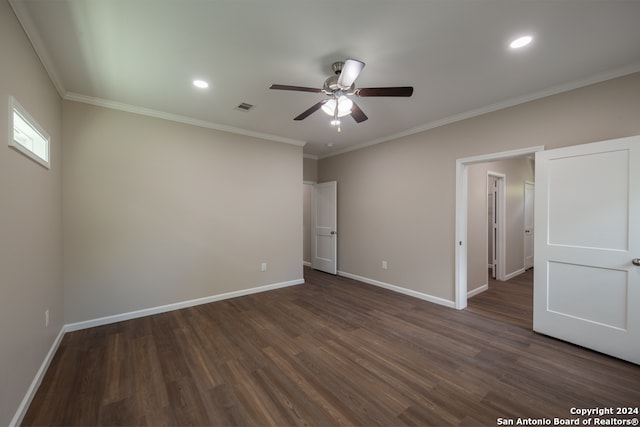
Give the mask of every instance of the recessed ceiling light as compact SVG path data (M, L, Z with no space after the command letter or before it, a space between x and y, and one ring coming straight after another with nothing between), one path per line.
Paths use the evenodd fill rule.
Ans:
M532 36L526 35L521 37L520 37L512 41L509 46L513 49L519 49L524 47L528 45L532 42L533 38Z
M199 88L203 89L208 88L209 84L205 81L203 80L194 80L193 83L193 85Z

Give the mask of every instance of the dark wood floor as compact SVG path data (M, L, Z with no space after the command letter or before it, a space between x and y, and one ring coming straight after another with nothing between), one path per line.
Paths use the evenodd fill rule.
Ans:
M468 310L457 311L351 280L305 270L306 284L66 334L24 420L24 425L322 425L439 425L496 425L498 418L575 418L570 408L639 406L640 400L640 367L531 332L531 281L525 276L504 284L490 285L490 290L470 300Z
M533 330L533 269L530 269L506 282L496 281L489 276L489 289L473 298L468 299L468 306L467 310L476 314L530 330Z

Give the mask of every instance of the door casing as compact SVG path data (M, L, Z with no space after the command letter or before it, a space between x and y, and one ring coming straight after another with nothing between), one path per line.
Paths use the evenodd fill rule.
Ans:
M456 162L456 215L455 246L455 307L458 309L463 309L467 307L467 231L468 209L468 166L477 163L483 163L504 160L516 157L531 155L539 151L543 151L545 146L536 146L526 148L457 159Z

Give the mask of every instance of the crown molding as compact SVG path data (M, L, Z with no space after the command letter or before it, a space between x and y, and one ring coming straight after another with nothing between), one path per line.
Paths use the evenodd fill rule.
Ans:
M60 97L66 100L70 100L89 104L133 113L206 128L228 132L261 139L284 143L303 147L307 142L299 140L218 124L213 122L206 121L150 109L99 98L89 96L67 91L48 51L36 26L33 22L23 0L8 0L18 20L38 57Z
M27 10L24 1L20 0L8 0L8 1L25 33L38 57L59 95L63 97L66 92L53 61L48 52L44 47L45 46L40 35Z
M30 17L24 0L8 0L17 18L57 91L63 99L71 100L163 119L242 135L304 147L307 142L299 140L248 130L164 112L69 92L65 88L54 64L36 27ZM305 154L305 157L320 160L382 143L387 142L488 113L511 107L531 101L631 74L640 71L640 62L635 62L622 67L597 74L586 78L573 81L530 94L489 105L451 116L429 122L419 126L343 149L324 155L315 155Z
M408 136L467 119L526 103L532 101L561 93L566 92L638 72L640 72L640 62L636 62L622 67L593 75L584 79L575 80L564 84L554 86L543 90L519 97L496 103L441 119L430 122L426 124L384 137L350 147L319 157L319 159L327 158L386 142L399 139Z
M132 113L157 118L181 123L206 128L247 136L255 138L294 145L303 147L307 142L265 133L257 132L207 121L146 108L104 99L84 95L71 92L67 92L63 97L66 100L78 102Z

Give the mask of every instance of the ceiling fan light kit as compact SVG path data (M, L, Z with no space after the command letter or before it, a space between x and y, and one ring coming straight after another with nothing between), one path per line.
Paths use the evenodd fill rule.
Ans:
M339 117L350 115L358 124L368 119L366 115L355 102L348 97L355 96L360 97L411 97L414 88L410 86L399 87L355 88L355 81L365 66L364 62L353 59L348 59L343 62L336 62L331 65L335 75L331 76L325 80L322 89L287 85L273 84L270 89L308 92L317 93L323 93L330 98L321 100L293 119L297 121L304 119L319 109L333 117L331 124L337 126L338 132L341 132Z
M346 96L342 94L339 98L335 99L332 98L322 105L321 109L328 115L331 116L343 117L347 115L351 114L351 110L353 105L353 101ZM335 111L337 106L337 112Z

